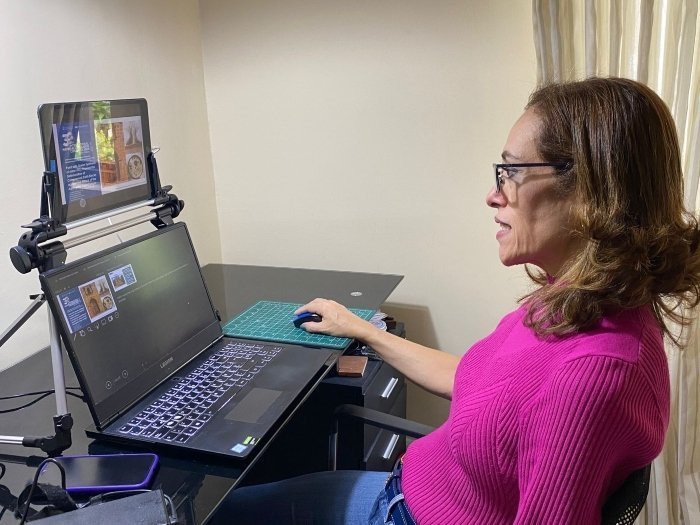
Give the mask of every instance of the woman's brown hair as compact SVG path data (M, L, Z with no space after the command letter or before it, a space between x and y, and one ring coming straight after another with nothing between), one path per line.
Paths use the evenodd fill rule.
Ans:
M528 270L528 274L540 287L526 297L529 306L528 323L540 334L562 335L590 328L605 314L650 304L663 330L677 342L667 319L683 326L690 322L684 312L700 303L700 237L697 219L684 207L683 180L679 145L675 125L667 106L654 91L639 82L620 78L591 78L583 81L547 85L533 92L527 105L541 118L538 151L544 161L567 163L572 167L559 175L558 182L563 193L574 192L571 235L581 239L581 250L567 262L554 282L545 273Z

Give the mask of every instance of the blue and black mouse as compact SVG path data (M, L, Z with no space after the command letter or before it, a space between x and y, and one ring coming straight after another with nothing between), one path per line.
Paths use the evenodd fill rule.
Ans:
M303 312L298 314L293 317L292 321L295 327L300 328L304 323L309 322L320 322L323 318L319 315L314 313L308 312Z

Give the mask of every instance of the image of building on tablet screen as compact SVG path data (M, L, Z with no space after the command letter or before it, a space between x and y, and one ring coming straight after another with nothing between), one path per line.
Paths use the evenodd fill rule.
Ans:
M141 121L140 117L122 117L124 118L106 119L95 122L95 136L99 165L101 188L104 193L120 190L128 187L146 184L143 143L141 139L142 135Z

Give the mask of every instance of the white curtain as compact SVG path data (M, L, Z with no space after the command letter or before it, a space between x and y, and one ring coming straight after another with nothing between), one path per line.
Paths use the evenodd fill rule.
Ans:
M688 208L700 213L700 27L699 0L533 0L533 22L539 82L582 79L591 76L617 76L635 79L649 85L666 101L675 119L681 144L685 181L685 195ZM700 525L700 345L700 320L690 334L690 344L680 352L669 344L667 348L672 386L672 416L664 450L653 465L651 486L646 505L636 523L653 525Z

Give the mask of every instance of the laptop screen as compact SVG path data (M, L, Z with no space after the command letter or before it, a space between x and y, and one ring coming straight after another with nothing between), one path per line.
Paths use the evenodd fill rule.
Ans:
M174 371L197 355L221 335L221 328L204 283L192 244L184 223L178 223L40 275L42 288L58 322L61 334L82 386L92 402L93 415L100 425L113 418L164 380Z

